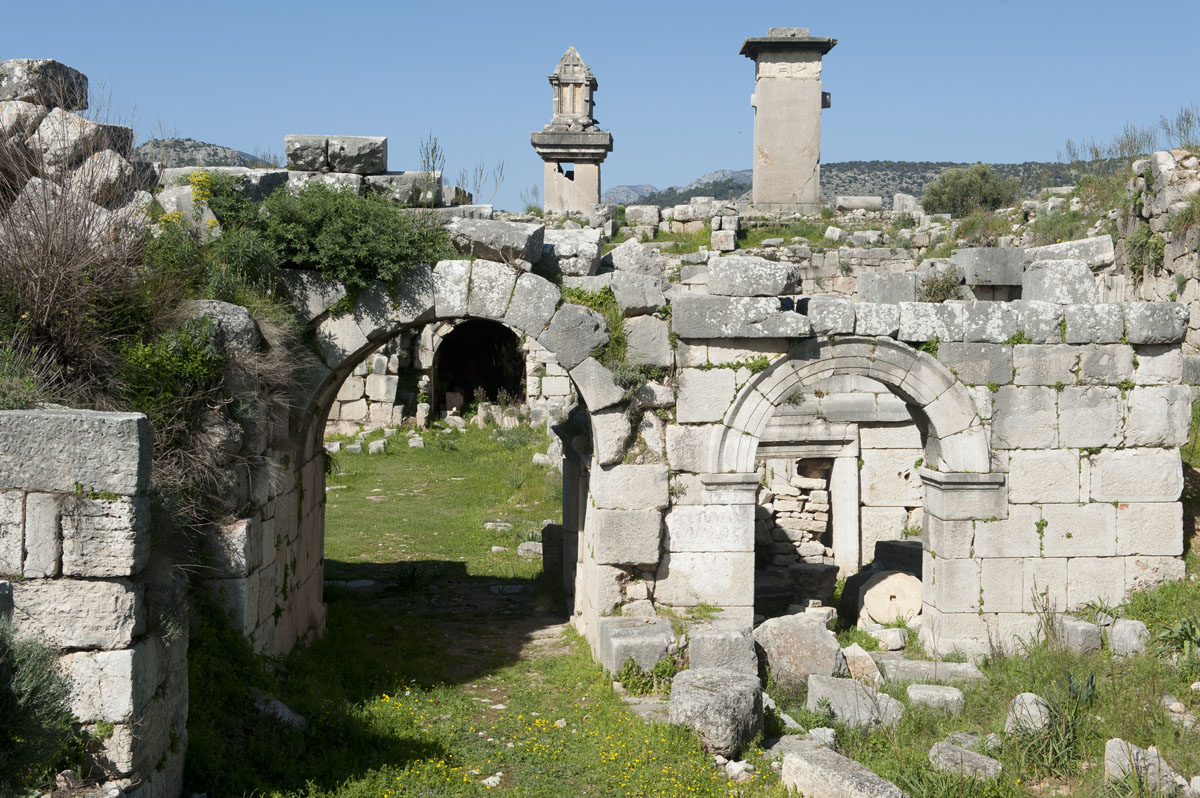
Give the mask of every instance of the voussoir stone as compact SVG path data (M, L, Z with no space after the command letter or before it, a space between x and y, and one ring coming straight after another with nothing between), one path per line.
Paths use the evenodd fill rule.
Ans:
M574 368L590 355L592 351L606 342L609 336L605 319L597 312L584 306L572 304L564 304L557 311L546 328L538 338L538 342L544 347L554 352L561 366L569 370Z
M579 230L545 229L542 248L542 263L564 275L573 276L591 276L599 266L601 245L599 229L584 228Z
M757 676L734 671L714 668L693 668L680 673L673 678L669 710L670 723L691 727L696 731L707 749L715 755L734 757L764 726L761 686Z

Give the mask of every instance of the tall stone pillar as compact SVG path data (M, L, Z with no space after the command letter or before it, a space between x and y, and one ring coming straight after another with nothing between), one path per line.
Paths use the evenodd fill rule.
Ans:
M594 115L594 94L599 84L573 46L566 51L549 80L553 90L553 119L542 131L531 133L531 143L545 163L544 210L549 213L589 213L592 205L599 203L601 194L600 165L612 148L612 134L599 130Z
M822 109L830 106L829 95L821 89L822 56L836 45L837 39L810 36L808 28L770 28L766 37L746 39L740 52L755 61L755 91L750 100L755 110L752 201L756 205L800 206L800 212L815 212L819 209L820 118Z
M860 522L859 509L860 501L858 456L839 456L834 459L829 488L831 500L832 520L832 545L835 561L841 575L846 576L857 572L861 555Z

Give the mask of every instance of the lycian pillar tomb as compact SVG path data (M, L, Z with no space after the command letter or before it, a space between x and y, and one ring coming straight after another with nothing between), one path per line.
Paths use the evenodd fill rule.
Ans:
M816 212L819 204L820 120L822 108L830 108L830 97L821 88L822 56L836 45L837 39L810 36L808 28L770 28L766 37L746 39L740 52L755 61L755 90L750 102L755 109L752 201L756 205L799 205L802 212Z
M542 131L531 133L532 145L545 163L544 210L551 213L588 213L591 206L601 201L600 165L612 148L612 134L599 130L593 113L598 82L573 46L564 53L549 81L553 91L553 119Z

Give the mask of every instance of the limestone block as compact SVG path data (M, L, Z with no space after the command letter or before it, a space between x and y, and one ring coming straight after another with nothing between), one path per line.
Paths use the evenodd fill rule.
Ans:
M1192 388L1186 386L1137 387L1126 393L1125 446L1181 446L1187 442L1191 415Z
M660 211L657 205L630 205L625 207L625 215L628 225L633 226L657 226L660 220Z
M719 623L704 623L690 626L688 630L688 655L690 667L699 669L718 668L758 676L758 662L753 639L748 629L726 626Z
M1177 581L1186 577L1184 561L1178 557L1138 556L1125 557L1126 569L1126 593L1146 589L1168 581Z
M903 704L889 695L877 691L853 679L839 678L813 673L808 682L807 708L812 712L817 712L827 703L840 723L852 728L862 728L877 725L892 727L899 723L904 710Z
M1012 382L1013 356L1013 347L999 344L946 342L939 344L937 359L956 374L961 381L969 385L1006 384Z
M1093 501L1146 502L1169 502L1178 500L1182 487L1181 459L1177 450L1152 448L1106 450L1094 458L1091 473L1091 496Z
M90 156L105 150L112 150L122 156L128 156L132 146L132 130L127 127L98 123L59 107L52 108L25 143L31 152L35 153L45 167L52 171L73 168Z
M920 429L910 421L902 424L864 424L859 427L860 446L864 449L893 449L898 448L919 449L923 448Z
M1069 611L1077 609L1091 601L1102 600L1114 605L1121 603L1124 599L1125 563L1124 558L1110 557L1073 557L1067 561L1067 603L1063 609Z
M907 342L924 342L936 339L943 342L950 341L961 341L963 336L963 303L900 303L900 321L898 339Z
M1059 393L1059 444L1064 447L1096 447L1111 446L1120 443L1122 415L1122 408L1118 388L1091 386L1087 387L1068 387Z
M625 391L614 383L612 373L592 357L588 357L571 371L570 375L589 411L594 412L610 407L622 401Z
M38 491L72 493L80 485L86 491L134 494L145 490L149 485L153 432L142 414L65 409L7 410L0 414L0 484L8 488Z
M232 523L218 525L211 535L205 535L205 545L212 567L216 569L216 575L220 577L245 577L262 563L263 555L264 535L259 524L249 519L243 519ZM274 540L269 543L274 549Z
M604 565L655 565L659 562L662 515L659 510L594 510L588 513L587 520L594 548L593 553L597 563Z
M88 581L72 579L36 580L13 583L13 619L21 635L38 637L51 645L64 650L91 649L113 650L128 647L134 638L144 630L145 618L141 587L123 579Z
M315 135L293 135L285 135L284 145L286 162L288 169L304 171L320 171L328 169L328 137Z
M571 384L569 378L556 376L546 376L541 378L541 395L549 397L556 396L566 396L570 394Z
M355 422L360 422L368 418L369 410L369 406L366 399L362 399L352 402L346 402L341 404L338 409L338 416L340 420Z
M504 320L505 323L534 338L540 335L553 316L561 297L561 291L551 283L540 276L525 272L518 277Z
M655 601L676 606L694 606L702 602L721 607L753 606L754 552L666 552L661 559L656 576Z
M1025 264L1025 251L1019 248L1007 248L988 247L956 249L951 252L951 263L961 271L968 286L1016 286L1021 285Z
M1080 347L1079 382L1086 385L1117 385L1133 376L1133 349L1130 345L1120 344L1118 345L1092 345Z
M542 259L545 230L544 225L493 220L455 218L447 227L451 241L461 253L482 259L507 264L514 264L519 260L532 264Z
M318 325L316 332L317 344L325 364L331 368L335 368L368 346L368 340L352 315L329 316Z
M672 328L680 338L772 338L805 337L811 335L811 324L805 316L790 310L784 310L780 300L772 297L732 297L685 293L673 300Z
M626 321L624 325L627 344L627 358L630 363L668 369L673 365L674 359L671 346L669 324L664 320L651 316L639 316Z
M855 305L855 335L893 337L898 334L900 313L898 304L881 304L860 302Z
M1178 502L1160 502L1156 503L1143 503L1121 504L1116 508L1116 555L1180 556L1183 552L1183 525L1182 504Z
M60 517L62 500L60 494L30 493L25 498L24 563L21 565L20 509L18 504L16 517L15 542L15 556L16 568L12 571L27 578L41 578L59 576L62 552L61 521Z
M1060 611L1067 606L1067 559L1043 557L1034 555L1023 558L1022 563L1024 591L1022 597L1022 612L1037 612L1038 606L1035 596L1042 597L1053 607Z
M610 673L617 674L627 659L631 659L644 670L649 671L665 655L673 636L669 621L664 618L653 619L649 623L642 619L630 619L611 616L597 619L596 642L597 659Z
M708 264L708 285L710 294L715 295L750 297L754 296L771 297L795 293L798 276L796 264L766 260L759 257L743 255L732 255L710 260Z
M7 576L21 573L24 555L24 506L25 494L20 491L0 491L0 574Z
M644 247L637 241L633 239L629 239L616 247L602 259L602 263L611 264L614 270L640 272L656 276L662 275L662 268L660 262L660 255L656 249Z
M924 452L919 449L875 449L861 451L862 464L860 470L860 494L864 505L876 507L903 507L920 506L922 502L922 483L917 471L916 461L923 458Z
M1023 580L1023 559L1014 559L988 558L980 561L980 581L981 591L978 598L981 610L988 613L995 612L1020 612L1025 591Z
M1013 305L1006 302L978 301L963 304L963 340L967 342L1001 343L1012 338L1019 328L1019 314Z
M1026 386L1003 386L993 395L992 446L998 449L1029 448L1050 448L1056 445L1058 429L1057 404L1057 394L1053 388Z
M830 749L814 743L808 750L785 752L781 773L782 784L802 795L846 797L869 796L873 798L906 798L907 794L860 763L836 753Z
M144 497L123 498L107 500L72 497L62 505L62 571L69 576L100 577L133 575L141 571L147 563L150 551L150 501ZM27 500L27 538L29 509Z
M336 396L337 401L354 401L362 398L365 394L365 379L361 377L349 376L341 385Z
M448 260L439 262L434 269L434 291L436 314L438 318L456 318L465 316L467 312L471 270L471 260Z
M1009 496L1011 502L1019 504L1048 503L1075 503L1080 501L1080 473L1079 454L1071 450L1050 449L1046 450L1015 450L1010 453L1009 482Z
M924 706L950 714L960 714L966 706L962 691L956 687L941 685L911 684L905 689L911 705Z
M945 613L977 612L980 593L980 572L978 559L954 560L939 558L932 561L932 567L927 569L923 566L924 593L926 601Z
M361 194L364 184L364 177L358 174L311 171L284 170L286 177L285 183L291 191L297 192L310 183L318 183L342 190L348 190L356 194Z
M603 466L615 464L623 458L629 445L632 441L633 431L632 423L622 406L590 413L594 455L598 463Z
M673 424L666 427L666 453L669 466L674 471L683 471L695 473L702 473L708 470L709 447L713 438L714 425L679 425Z
M666 515L666 549L671 552L753 552L753 504L738 505L692 505L672 508Z
M159 661L154 643L146 642L130 648L116 651L92 651L69 654L59 659L59 665L71 684L71 711L82 722L105 722L116 723L130 721L145 708L154 694L160 678Z
M731 252L737 249L736 234L736 230L715 230L711 233L710 240L710 245L713 250L719 252Z
M936 552L939 558L958 559L970 557L972 553L972 543L974 539L976 522L968 520L944 520L925 513L922 528L927 547L931 552ZM866 548L866 542L864 538L864 559L870 559L872 551ZM866 510L875 508L862 508L866 518ZM864 519L864 530L867 524Z
M640 273L619 271L612 274L611 289L624 316L634 316L652 313L667 303L662 288L662 280L659 276Z
M88 155L76 168L67 182L68 186L93 201L102 205L107 205L119 200L132 184L134 170L127 160L113 150L107 149Z
M445 221L448 216L438 212L438 206L443 205L443 192L442 173L438 171L408 171L406 172L387 172L363 177L364 189L386 197L394 202L409 206L420 206L423 210L419 213L430 214L430 208L439 220ZM491 220L491 207L484 205L467 207L487 209L481 214L473 213L467 214L458 209L450 216L451 220L462 218L474 219L479 215L481 221Z
M1065 343L1074 344L1111 344L1118 343L1124 335L1124 319L1121 306L1115 303L1077 304L1068 305L1063 308L1065 323Z
M880 273L869 273L859 276L857 286L858 302L891 305L897 305L902 302L916 302L918 275L914 273L888 272Z
M1030 299L1011 303L1017 309L1019 329L1024 332L1027 338L1034 343L1061 343L1061 322L1063 318L1062 306L1052 302Z
M332 306L346 296L345 288L340 282L311 271L292 269L280 269L280 289L295 309L299 318L305 324L317 318Z
M365 379L365 389L367 398L371 401L391 404L395 402L398 383L398 375L372 374Z
M667 467L663 465L623 465L606 468L593 468L590 473L589 486L589 499L596 509L662 509L668 505Z
M1121 306L1124 314L1126 339L1131 344L1170 344L1183 340L1187 332L1189 315L1187 305L1175 302L1122 302Z
M1138 346L1134 362L1133 382L1138 385L1177 385L1183 381L1183 356L1179 348L1171 345Z
M757 675L722 669L693 667L675 676L672 683L669 711L669 719L672 724L687 726L698 733L706 750L717 756L735 757L748 742L763 730L763 712L761 687Z
M538 338L538 343L554 353L559 364L569 370L574 368L586 358L596 348L609 340L607 325L602 315L591 309L580 305L564 304L557 310L546 329Z
M60 107L67 110L86 110L88 106L88 79L84 74L55 60L47 59L0 59L0 101L20 101L44 107Z
M1109 557L1116 553L1115 507L1106 503L1086 504L1047 504L1042 506L1042 514L1045 524L1040 531L1040 554L1047 557L1073 557L1086 556Z
M1019 345L1013 348L1013 363L1015 370L1013 381L1015 385L1042 385L1073 384L1075 377L1074 372L1079 356L1075 348L1065 345L1035 345Z
M1040 508L1026 505L1011 506L1008 518L995 520L974 522L974 552L977 557L993 558L1004 557L1037 557L1041 550L1041 540L1036 524L1041 518Z
M555 229L550 228L544 231L542 250L542 263L548 268L564 275L585 276L594 274L600 264L601 230L597 228L584 228L579 230Z
M1032 297L1062 305L1086 303L1097 303L1098 296L1094 278L1088 264L1081 259L1069 259L1039 260L1031 263L1026 269L1022 277L1022 296Z
M1091 270L1114 264L1115 258L1115 250L1111 235L1101 236L1034 247L1025 250L1025 255L1033 261L1068 259L1082 260Z
M479 318L500 319L505 317L515 286L517 272L505 264L477 258L472 264L470 279L470 288L467 309L468 315Z
M846 672L845 658L834 634L816 617L801 613L770 618L753 630L753 637L771 673L773 680L785 689L803 689L813 675L826 676L840 675Z
M716 368L706 370L689 368L679 371L679 386L677 404L677 418L679 423L700 423L721 421L734 397L736 389L734 371L730 369Z
M855 328L855 304L847 298L828 296L815 296L808 299L807 313L815 335L844 334L853 333Z
M329 136L327 142L327 156L330 169L334 172L367 175L383 173L387 171L387 137L347 136Z
M19 100L6 100L0 99L0 140L6 141L13 140L24 140L33 133L49 111L46 106Z

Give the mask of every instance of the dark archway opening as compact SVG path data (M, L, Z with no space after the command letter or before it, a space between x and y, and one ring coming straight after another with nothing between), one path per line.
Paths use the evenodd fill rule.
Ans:
M437 401L444 407L457 403L446 400L446 393L458 393L460 403L480 400L508 404L522 400L525 395L525 361L519 337L502 324L484 320L468 320L456 326L442 341L436 350L434 368L434 387Z

